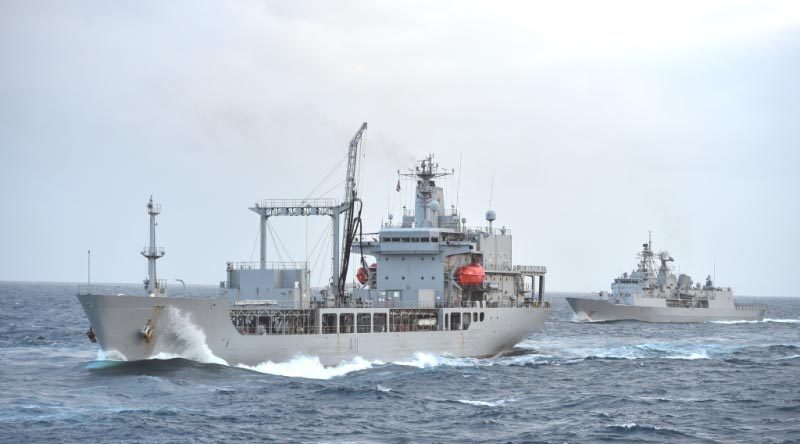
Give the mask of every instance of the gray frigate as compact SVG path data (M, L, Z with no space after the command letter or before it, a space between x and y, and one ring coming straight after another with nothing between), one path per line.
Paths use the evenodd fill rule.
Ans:
M513 265L511 230L492 226L497 214L491 210L486 213L487 226L469 228L455 207L445 208L443 188L436 182L453 173L440 168L430 155L401 176L415 184L414 209L405 209L396 224L390 216L375 234L361 233L361 201L356 190L365 122L348 145L344 199L277 199L257 201L251 210L260 216L260 262L227 262L227 279L220 283L220 295L215 298L167 296L166 281L157 278L156 263L165 253L155 242L156 217L162 210L151 198L147 206L150 222L150 242L141 252L148 259L148 274L142 295L109 294L93 286L80 287L77 297L91 325L87 335L111 356L131 361L160 356L186 356L187 347L204 347L230 365L255 365L266 362L283 362L299 356L318 357L323 365L334 365L358 357L389 362L422 353L477 357L493 356L509 349L542 327L550 312L550 303L544 300L545 266ZM267 262L267 222L271 217L322 216L331 217L331 276L328 286L312 289L308 262ZM361 264L350 283L348 269L351 255ZM192 331L202 344L188 344L186 331Z
M603 291L591 298L580 298L572 297L567 299L578 320L594 322L630 320L653 322L690 322L752 320L762 320L767 307L762 304L735 303L731 287L715 287L710 274L706 279L704 284L699 283L694 284L690 276L682 274L676 277L668 263L675 261L666 250L657 254L660 264L657 274L653 267L655 254L652 249L652 241L650 238L638 255L639 260L636 270L630 273L624 273L613 281L611 294Z

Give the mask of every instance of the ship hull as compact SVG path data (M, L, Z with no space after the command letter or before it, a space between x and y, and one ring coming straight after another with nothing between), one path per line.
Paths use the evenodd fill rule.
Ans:
M316 356L326 367L359 357L369 360L392 362L412 357L417 353L445 354L458 357L478 357L491 356L510 349L532 333L542 327L550 312L550 308L466 308L453 310L457 312L484 312L484 321L471 323L467 330L399 332L274 335L240 334L231 322L228 300L223 299L172 298L136 296L80 294L78 298L90 322L102 349L113 356L132 361L151 358L163 354L191 358L206 351L230 365L256 365L267 362L284 362L298 356ZM151 331L143 332L149 324Z
M630 320L646 322L673 322L678 323L715 321L762 320L766 309L762 306L754 306L745 308L727 307L700 308L662 307L638 306L619 304L614 304L606 300L583 298L566 298L579 321L600 322Z

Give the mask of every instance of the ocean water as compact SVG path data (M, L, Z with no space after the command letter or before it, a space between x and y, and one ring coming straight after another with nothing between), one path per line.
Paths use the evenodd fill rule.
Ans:
M199 343L183 356L166 356L141 362L121 362L108 359L83 334L89 326L75 297L76 284L24 283L0 283L0 442L211 442L258 441L297 442L575 442L616 441L639 442L799 442L800 433L800 298L736 298L744 302L761 302L770 305L765 321L666 325L625 322L598 324L575 323L562 295L550 295L556 307L544 330L523 341L511 355L487 359L470 359L420 354L400 362L371 362L361 359L324 369L314 357L302 356L284 364L267 362L251 368L228 367ZM192 294L214 296L214 287L188 287ZM119 291L136 291L123 284Z

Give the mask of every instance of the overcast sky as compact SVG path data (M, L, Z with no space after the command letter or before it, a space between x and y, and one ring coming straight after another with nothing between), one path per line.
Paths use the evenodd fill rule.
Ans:
M146 262L138 253L148 237L145 204L151 193L162 206L157 241L168 253L159 263L160 277L204 284L224 280L227 260L257 260L258 217L246 209L259 198L310 197L311 192L341 199L344 165L322 180L345 156L348 141L363 120L369 122L362 192L366 230L371 231L411 199L410 184L395 193L396 172L432 151L442 166L461 170L458 205L470 225L482 225L494 173L492 204L500 224L513 229L515 263L548 266L548 290L585 291L607 290L613 277L634 267L635 255L651 229L656 250L669 249L679 269L699 280L716 269L717 281L741 295L798 296L800 186L800 1L539 2L355 2L171 1L133 2L4 0L0 2L0 195L2 199L0 280L84 282L87 248L93 251L92 279L105 282L138 282L146 276ZM325 219L281 219L271 222L292 259L316 261L315 243L329 222ZM457 175L448 186L447 208L456 201ZM313 281L329 264L323 259ZM279 258L270 241L270 260Z

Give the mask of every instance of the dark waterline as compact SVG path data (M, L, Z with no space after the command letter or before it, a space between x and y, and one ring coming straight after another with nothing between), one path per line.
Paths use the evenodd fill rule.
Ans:
M792 442L800 438L800 298L736 298L740 302L756 301L769 304L766 321L755 323L651 324L624 322L591 325L575 323L562 295L553 296L556 308L544 331L524 341L514 353L493 359L465 359L420 355L400 363L374 363L358 360L333 368L323 368L311 357L248 369L176 358L126 363L98 359L98 348L83 336L88 325L74 296L75 284L0 283L0 442L129 442L269 440L284 442L585 442L589 441L668 442ZM213 287L189 287L189 292L211 297L218 291ZM120 292L139 291L123 284ZM201 352L192 358L205 360Z

